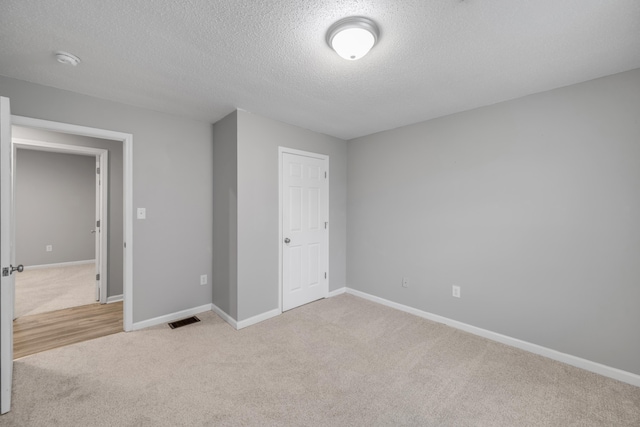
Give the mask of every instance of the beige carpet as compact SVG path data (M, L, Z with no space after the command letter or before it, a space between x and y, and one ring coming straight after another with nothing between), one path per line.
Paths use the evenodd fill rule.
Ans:
M88 264L28 270L16 275L15 317L37 314L66 308L95 303L95 263Z
M13 410L0 418L2 426L433 426L640 426L640 388L616 381L348 295L343 295L313 303L237 332L210 311L199 316L202 322L173 330L164 325L129 333L122 333L26 357L15 362Z

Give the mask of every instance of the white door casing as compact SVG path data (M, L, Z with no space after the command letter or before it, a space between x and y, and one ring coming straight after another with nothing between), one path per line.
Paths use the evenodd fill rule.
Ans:
M11 126L10 103L8 98L0 97L0 265L2 269L0 284L0 413L7 413L11 406L11 400L13 365L13 305L14 275L11 270L15 263L15 259L13 243L13 224L12 173L12 163Z
M281 274L282 310L285 311L328 296L328 161L328 156L284 148L280 148L280 166L281 186L280 190L281 216Z

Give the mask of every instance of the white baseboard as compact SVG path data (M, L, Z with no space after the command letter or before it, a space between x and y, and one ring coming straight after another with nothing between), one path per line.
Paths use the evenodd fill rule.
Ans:
M237 321L217 306L214 304L212 304L212 311L214 312L230 325L235 329L239 329L237 327Z
M206 304L201 306L168 314L150 319L138 322L133 323L132 330L138 330L149 327L182 319L183 318L191 316L208 311L212 311L212 304Z
M41 265L25 266L24 269L27 270L32 270L48 268L65 267L70 266L90 264L95 264L95 259L91 260L86 260L67 262L48 264Z
M470 333L479 336L536 354L580 368L595 373L627 383L635 386L640 387L640 375L625 371L595 362L538 345L497 333L424 311L388 300L350 288L346 288L346 293L399 310Z
M245 320L241 321L237 321L228 314L214 304L212 304L212 310L219 316L235 329L239 330L274 317L281 314L280 309L274 309L270 311L257 315Z
M327 297L329 298L337 296L345 293L346 291L347 293L347 289L346 287L342 287L342 288L337 289L329 292Z
M116 295L108 297L107 300L107 304L112 303L123 301L123 296L121 293L120 295Z
M282 313L280 309L274 309L242 321L237 321L221 309L214 304L212 304L212 310L233 327L238 330L239 330L258 323L279 315ZM333 297L345 293L347 290L346 286L329 292L327 297Z
M237 322L237 328L238 330L255 324L266 320L281 314L281 309L273 309L273 310L257 315L245 320Z

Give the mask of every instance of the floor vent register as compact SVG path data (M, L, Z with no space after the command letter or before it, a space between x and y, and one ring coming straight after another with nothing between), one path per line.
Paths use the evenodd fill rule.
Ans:
M171 329L175 329L181 327L195 323L200 322L200 320L195 315L191 317L180 320L168 323Z

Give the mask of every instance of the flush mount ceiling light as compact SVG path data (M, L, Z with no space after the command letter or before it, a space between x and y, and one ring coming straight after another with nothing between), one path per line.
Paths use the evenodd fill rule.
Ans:
M60 51L59 51L55 53L56 60L61 63L74 66L78 65L81 61L78 57L72 54L66 52Z
M347 60L356 60L364 57L376 43L379 36L379 29L375 22L370 19L363 17L347 17L336 22L331 26L327 32L326 38L328 45L334 49L338 55Z

